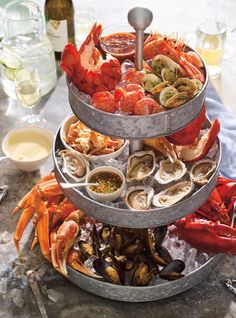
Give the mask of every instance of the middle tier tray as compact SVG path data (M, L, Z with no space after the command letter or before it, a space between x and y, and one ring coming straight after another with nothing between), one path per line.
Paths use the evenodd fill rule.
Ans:
M76 205L87 214L102 222L122 227L137 228L147 228L159 226L173 222L197 210L207 199L214 188L219 174L219 169L221 154L221 147L218 137L217 139L217 149L214 158L217 164L215 171L210 178L208 183L200 187L195 187L194 191L190 196L171 206L162 208L151 208L148 210L142 211L125 208L125 204L120 206L120 205L100 203L90 198L85 189L81 190L78 188L63 189L65 196L71 200ZM66 183L73 182L62 170L60 157L58 153L62 150L65 149L60 138L60 129L57 133L54 144L54 150L53 157L55 165L55 175L59 183ZM210 122L205 124L205 128L209 128Z

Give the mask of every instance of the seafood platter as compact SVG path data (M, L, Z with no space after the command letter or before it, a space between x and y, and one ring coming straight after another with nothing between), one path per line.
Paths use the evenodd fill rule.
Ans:
M20 253L20 241L27 224L31 219L35 227L35 236L32 242L32 249L38 244L44 257L63 275L80 287L102 297L131 302L151 301L172 296L190 288L206 277L217 264L219 257L216 253L227 253L236 254L236 228L232 209L236 201L236 182L219 176L221 148L218 136L220 125L216 118L212 123L207 119L204 101L204 95L208 79L208 72L200 56L185 45L183 40L159 34L152 34L145 40L143 50L143 67L142 71L135 69L130 50L126 55L123 49L104 59L104 54L96 46L104 47L101 24L96 23L78 52L70 43L66 46L62 55L61 67L67 74L69 101L74 114L69 115L62 123L55 137L53 155L55 167L54 172L40 180L28 194L21 200L13 211L13 215L22 211L14 236L16 248ZM135 36L118 32L110 37L108 43L123 45L126 40ZM138 150L129 146L140 139ZM122 57L122 63L116 58L123 54L131 59Z

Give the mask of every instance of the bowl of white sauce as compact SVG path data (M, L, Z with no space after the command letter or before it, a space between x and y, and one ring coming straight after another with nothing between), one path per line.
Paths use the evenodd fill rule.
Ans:
M20 170L27 171L34 171L39 169L43 165L50 155L52 150L53 142L53 134L47 129L35 126L28 126L24 127L21 127L10 130L5 136L2 143L2 149L4 153Z

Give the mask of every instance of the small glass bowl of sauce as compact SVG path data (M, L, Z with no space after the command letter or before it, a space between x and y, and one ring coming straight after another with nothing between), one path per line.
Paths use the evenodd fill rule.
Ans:
M4 153L14 164L18 168L23 171L28 171L28 172L37 170L43 165L50 155L52 150L53 140L53 134L47 129L35 126L27 126L13 129L8 132L4 138L2 144L2 149Z
M85 187L90 197L97 201L102 202L109 201L113 201L120 197L123 192L125 188L125 178L123 174L120 170L110 166L100 166L89 172L86 178L86 182L97 183L97 186L91 186Z
M119 26L120 25L112 25L114 26L109 26L105 28L104 28L100 41L100 45L102 50L107 53L119 59L120 60L129 59L134 57L135 49L135 39L136 39L135 35L131 29L130 30L128 26L123 25Z

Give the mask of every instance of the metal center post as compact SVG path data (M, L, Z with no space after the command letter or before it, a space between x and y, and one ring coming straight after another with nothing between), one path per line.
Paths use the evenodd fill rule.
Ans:
M128 21L130 25L134 28L136 36L135 58L135 67L137 71L141 71L143 68L143 51L144 33L145 29L151 24L153 18L153 14L152 13L149 9L141 7L136 7L131 9L128 13ZM129 145L130 154L143 149L143 140L137 139L134 139L130 140L130 147Z

